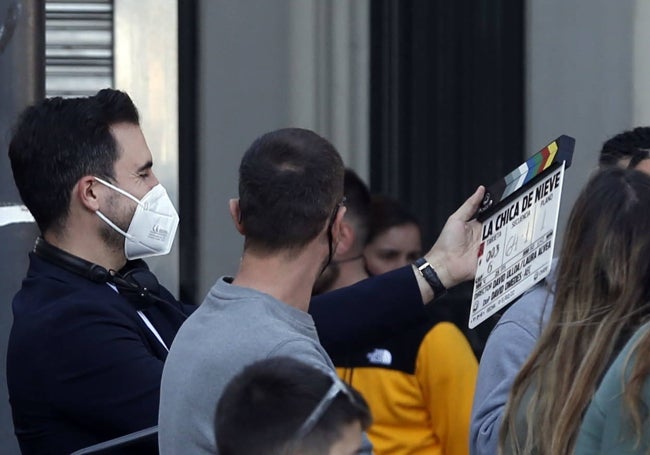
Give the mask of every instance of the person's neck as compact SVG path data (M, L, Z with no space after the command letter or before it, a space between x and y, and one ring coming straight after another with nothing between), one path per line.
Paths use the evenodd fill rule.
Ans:
M334 290L352 285L369 277L365 267L365 262L362 254L351 258L341 260L337 262L339 269L339 273L337 279L332 284L329 290Z
M259 254L249 251L244 251L238 272L233 281L234 285L250 288L270 295L278 300L303 311L308 311L313 285L316 278L322 267L322 262L313 260L318 255L314 248L307 247L297 253L290 255L285 252L266 254Z
M49 243L58 248L85 260L101 266L109 270L119 270L127 263L123 251L117 251L110 249L102 239L93 236L83 231L75 231L74 233L68 230L58 233L47 232L43 234L43 238Z

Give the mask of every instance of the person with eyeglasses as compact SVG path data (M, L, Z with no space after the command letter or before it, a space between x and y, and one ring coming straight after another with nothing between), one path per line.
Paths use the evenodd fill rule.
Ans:
M243 156L239 170L239 198L230 201L230 211L236 228L244 237L244 248L239 269L234 278L220 278L210 290L203 303L181 327L172 345L163 370L159 414L159 442L161 454L193 453L198 454L218 453L213 421L216 405L227 383L248 364L271 357L287 356L327 370L335 371L329 355L320 343L314 320L308 312L312 289L316 279L330 262L341 237L341 225L346 209L342 204L344 167L340 156L332 144L312 131L294 128L271 131L255 140ZM481 229L476 221L469 221L481 202L485 189L480 188L452 215L429 255L428 267L438 269L442 283L448 284L473 277ZM428 288L431 297L444 291L441 285ZM335 323L342 327L353 322L340 317ZM371 447L366 443L363 453L371 453Z
M7 383L14 427L22 453L68 454L74 451L156 426L163 364L178 328L196 305L179 302L148 268L144 258L165 254L171 249L179 219L173 204L154 172L155 159L140 128L140 113L127 93L105 88L93 96L61 99L57 97L40 100L22 111L12 131L8 154L17 191L38 225L39 237L29 255L29 266L21 287L12 300L13 323L7 346ZM322 345L331 352L377 337L390 328L407 327L422 314L424 305L433 300L435 293L415 268L409 266L338 292L313 298L309 308ZM466 241L465 219L456 218L428 255L445 285L452 286L473 276L477 243ZM158 442L153 438L140 442L138 453L158 453ZM398 306L391 296L398 292L406 298ZM348 317L353 311L365 318ZM367 313L368 305L378 311Z
M350 349L341 353L332 353L331 357L340 377L363 394L373 413L373 423L367 431L376 455L468 454L468 445L470 414L478 364L468 341L463 334L444 313L431 311L421 322L404 331L386 332L384 338L359 349ZM342 236L332 262L316 282L315 292L325 292L349 286L369 277L363 252L371 229L371 197L368 187L354 171L346 169L344 183L347 210L343 219ZM414 219L403 215L406 210L391 200L383 210L386 219ZM419 256L411 259L416 262Z
M361 449L363 431L367 429L372 419L370 411L364 399L359 392L343 383L332 371L311 366L290 357L275 357L256 362L248 366L228 383L217 406L215 424L219 453L223 455L295 455L302 454L325 455L354 455Z

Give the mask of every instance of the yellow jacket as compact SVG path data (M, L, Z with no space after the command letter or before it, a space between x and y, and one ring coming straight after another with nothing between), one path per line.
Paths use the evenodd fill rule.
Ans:
M462 333L454 324L448 322L428 321L414 329L367 349L333 358L340 377L363 394L372 411L373 423L368 433L377 455L439 455L463 455L469 453L469 427L472 402L478 368L478 364L469 344Z

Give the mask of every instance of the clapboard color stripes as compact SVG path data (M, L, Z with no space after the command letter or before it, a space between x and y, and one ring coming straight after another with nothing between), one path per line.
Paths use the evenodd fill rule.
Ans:
M565 162L567 168L570 166L572 158L575 143L575 139L569 136L562 135L527 160L514 170L498 181L487 187L485 196L477 213L477 217L484 219L488 216L488 212L492 212L498 208L499 204L514 194L532 180L550 167L555 163Z

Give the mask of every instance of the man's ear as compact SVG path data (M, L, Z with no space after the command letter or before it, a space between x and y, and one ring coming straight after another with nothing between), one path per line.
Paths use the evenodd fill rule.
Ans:
M241 235L245 235L245 231L244 227L242 223L241 212L239 202L239 198L233 198L229 200L229 210L234 223L237 230Z
M340 235L338 241L339 242L335 242L336 246L336 255L337 259L347 254L354 245L356 237L353 226L349 222L344 219L341 224L340 231Z
M98 186L104 186L97 182L93 176L88 175L81 178L73 187L71 196L73 200L71 200L71 205L77 202L89 211L96 212L99 208L99 195Z

